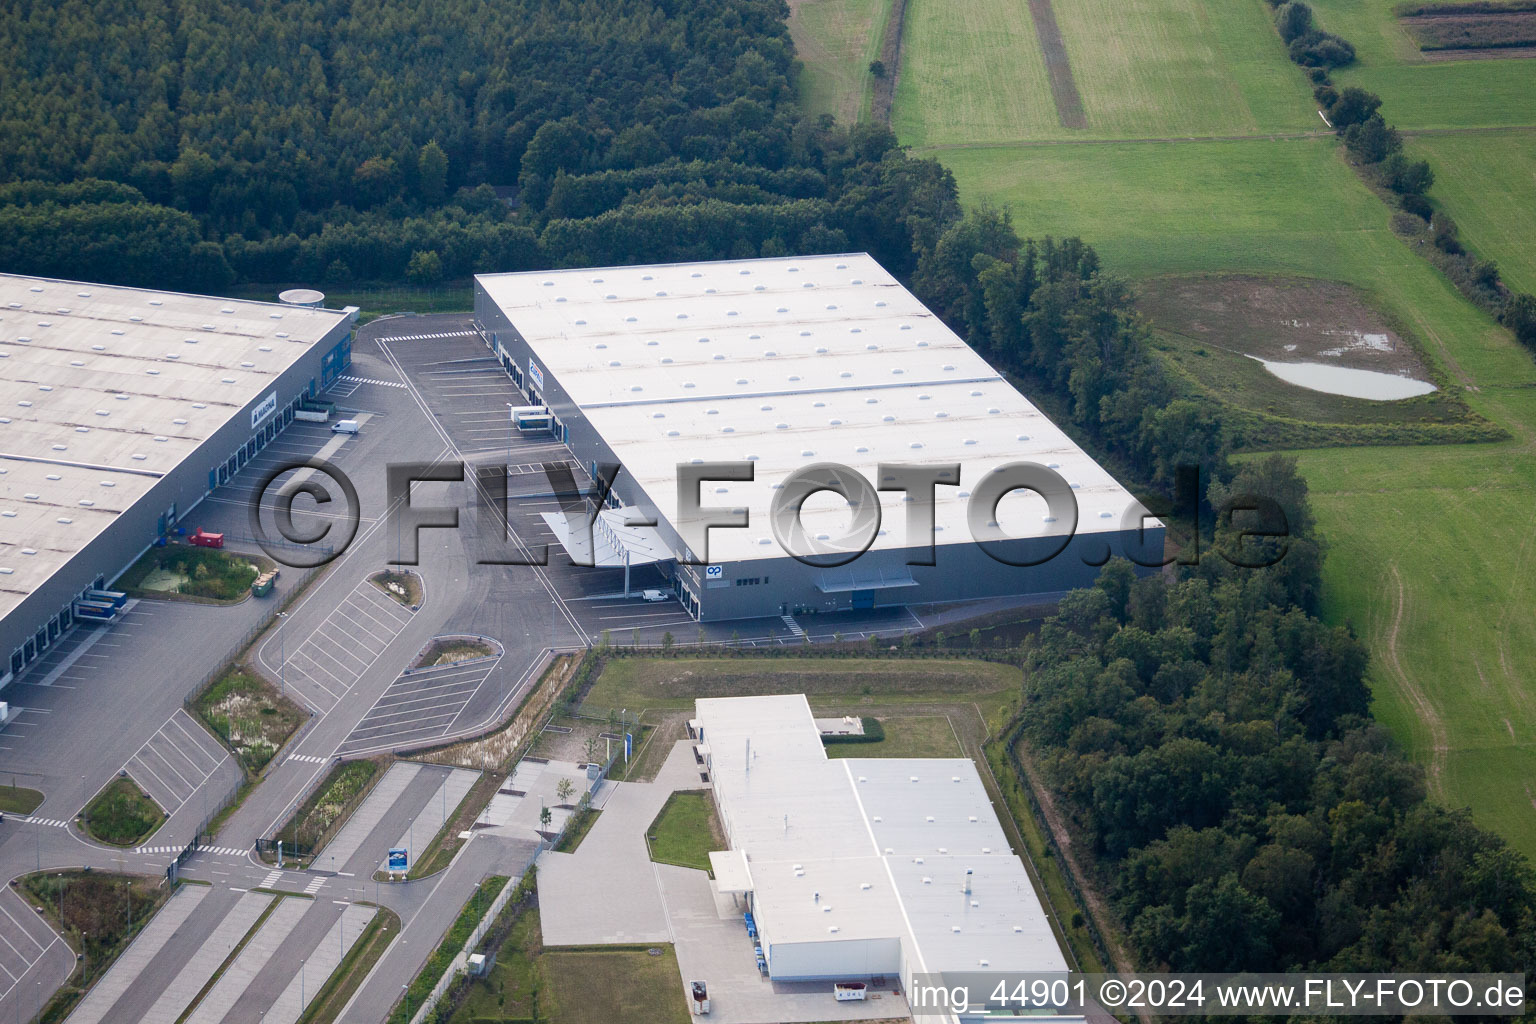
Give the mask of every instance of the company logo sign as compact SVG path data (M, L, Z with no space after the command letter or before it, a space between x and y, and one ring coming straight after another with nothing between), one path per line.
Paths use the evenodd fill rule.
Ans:
M533 385L542 392L544 388L544 378L541 370L537 363L530 357L528 365L528 376Z
M251 411L251 428L256 427L277 410L278 402L277 392L274 390L264 397L258 405Z

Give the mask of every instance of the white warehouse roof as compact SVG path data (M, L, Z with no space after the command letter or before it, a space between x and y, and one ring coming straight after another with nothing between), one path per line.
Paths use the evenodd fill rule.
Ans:
M867 254L839 255L485 275L476 279L625 465L661 513L676 521L678 462L747 460L756 463L754 482L704 484L702 505L748 508L750 528L711 530L711 562L779 556L767 519L773 485L807 464L826 462L848 465L877 485L877 463L961 464L960 485L936 488L937 544L968 542L966 509L971 487L988 471L1014 461L1035 461L1057 470L1075 489L1080 534L1136 528L1140 506L1124 488ZM1046 522L1044 501L1017 491L1000 505L999 525L1012 536L1044 536L1061 528ZM875 549L923 545L926 538L907 538L901 491L881 492L882 525ZM834 495L820 494L807 502L803 519L808 532L840 536L850 513Z
M271 387L275 379L350 314L274 304L0 274L0 616L13 608L243 408Z
M1066 971L1067 965L1026 870L1010 847L973 762L967 759L827 758L805 695L699 699L695 717L710 748L714 793L732 849L745 853L761 926L768 941L793 943L900 937L909 947L909 971Z

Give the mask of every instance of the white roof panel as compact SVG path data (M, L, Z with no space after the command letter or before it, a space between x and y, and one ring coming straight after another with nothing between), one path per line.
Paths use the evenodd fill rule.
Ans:
M677 516L677 468L680 461L752 461L756 480L706 488L703 505L748 508L750 528L712 530L709 555L713 562L780 556L767 520L773 485L813 462L834 462L853 468L875 483L880 461L961 466L959 486L936 489L937 544L970 542L966 511L971 485L999 466L1023 460L1048 465L1074 485L1080 533L1120 531L1139 506L1125 489L867 254L485 275L476 278L622 461L663 516ZM998 523L1012 536L1045 536L1064 528L1044 521L1044 502L1018 493L1004 501ZM881 494L884 527L873 548L895 548L926 542L905 537L901 492ZM829 500L812 499L803 517L807 531L838 537L849 514Z

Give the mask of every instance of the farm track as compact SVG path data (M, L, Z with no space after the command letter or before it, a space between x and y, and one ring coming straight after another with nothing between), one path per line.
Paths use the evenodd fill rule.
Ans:
M1029 0L1029 7L1045 62L1054 103L1062 126L1071 129L1083 129L1088 127L1084 105L1073 74L1063 38L1057 23L1051 0Z
M1198 143L1293 140L1334 137L1334 132L1324 129L1296 132L1266 132L1225 135L1191 136L1170 136L1074 139L1022 139L978 142L944 143L913 147L914 152L1024 148L1037 147L1143 144ZM1478 126L1410 129L1399 129L1402 136L1446 136L1511 132L1536 132L1536 124L1510 126Z

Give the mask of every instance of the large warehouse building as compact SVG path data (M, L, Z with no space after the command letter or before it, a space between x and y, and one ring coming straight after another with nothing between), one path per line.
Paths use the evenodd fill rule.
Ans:
M1148 563L1162 553L1162 529L1126 490L867 254L486 275L475 278L475 312L488 342L533 407L547 407L548 422L582 466L621 465L611 504L594 529L593 544L561 536L580 561L608 565L660 564L686 608L702 621L1018 595L1050 597L1090 582L1110 554L1132 553ZM879 492L880 524L867 551L845 565L819 567L791 557L769 526L773 489L794 472L824 462L848 466L875 487L891 463L960 467L957 480L935 489L934 531L910 536L902 491ZM1069 483L1077 516L1050 515L1044 500L1017 490L982 519L1008 536L1012 562L1037 561L1073 531L1061 553L1036 565L1003 564L972 540L970 493L989 473L1021 460L1045 466ZM750 462L754 480L705 482L701 505L748 510L748 527L710 530L707 557L679 532L678 464ZM803 506L806 535L834 545L853 515L845 501L823 491Z
M291 421L300 401L329 385L348 366L355 310L336 311L0 274L0 657L0 687L48 650L74 622L74 603L86 589L102 587L169 531L209 492L226 481Z
M774 981L896 979L907 985L915 974L1067 971L1066 961L1022 862L1010 847L972 760L928 758L828 758L805 695L699 699L690 729L698 756L707 762L717 811L731 850L710 855L718 890L743 896L750 907L768 974Z

